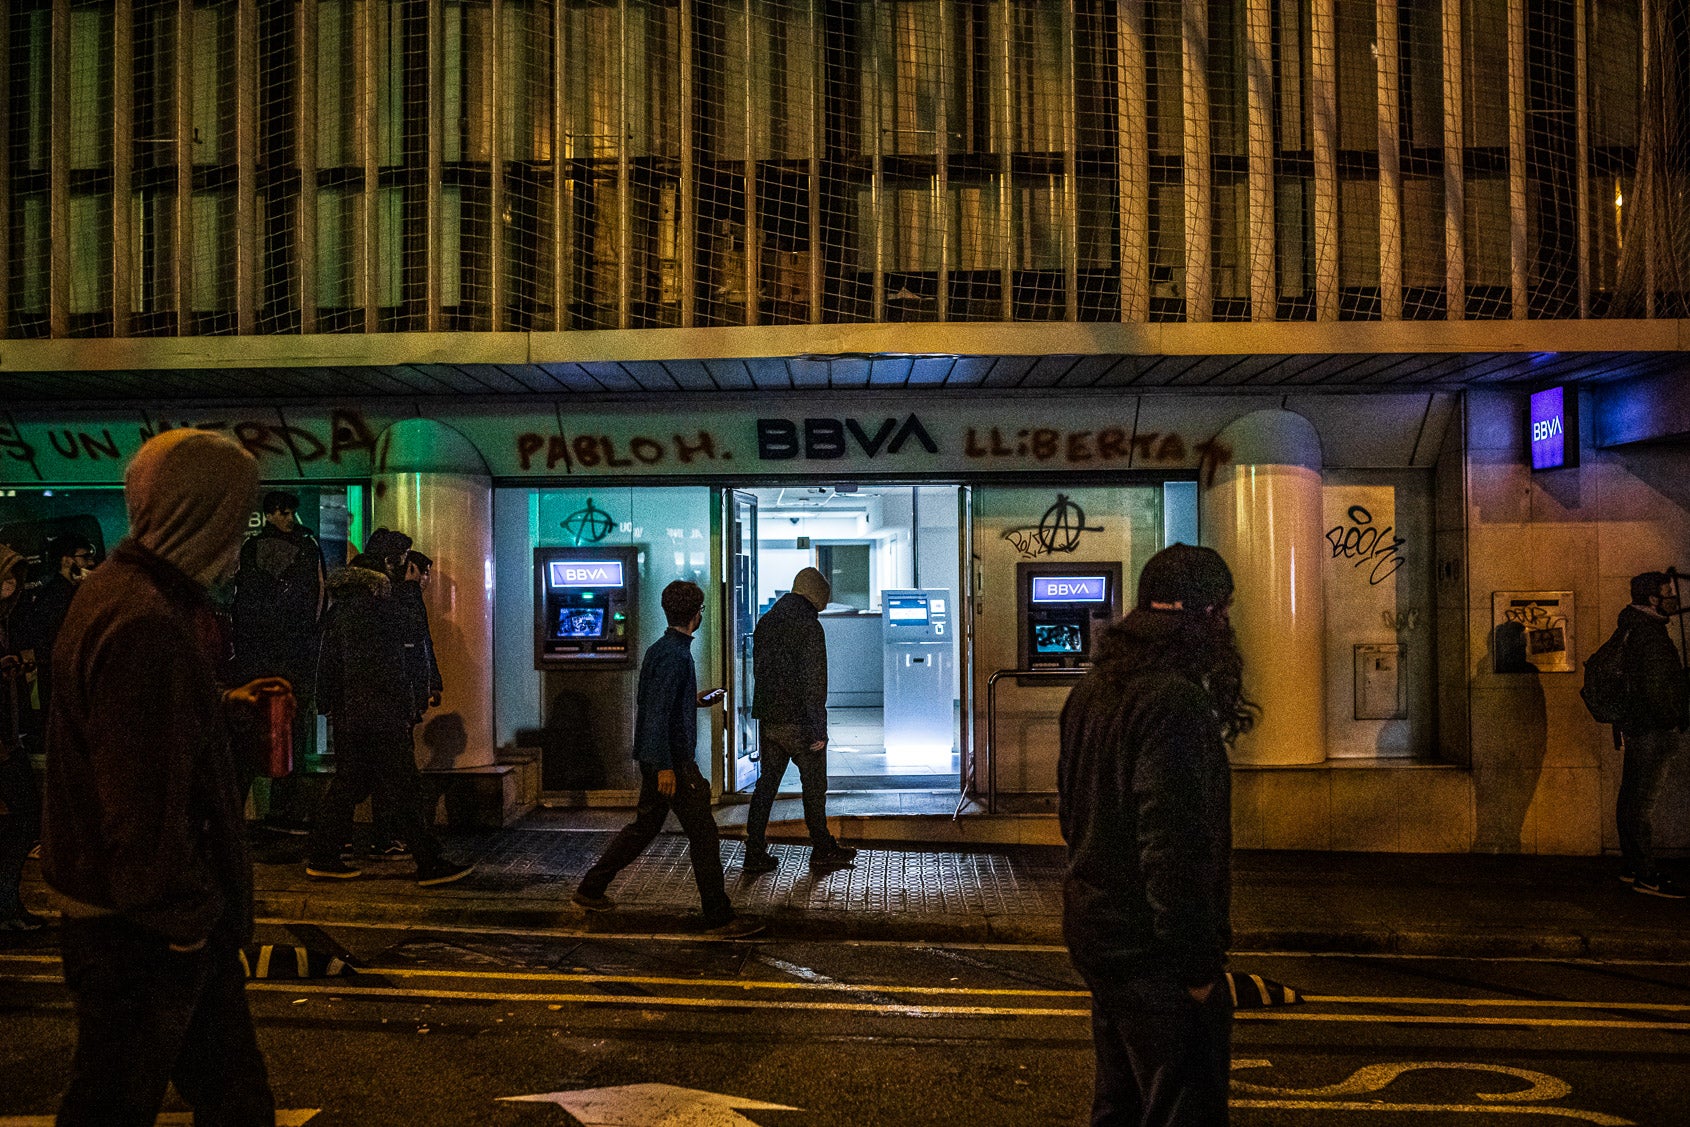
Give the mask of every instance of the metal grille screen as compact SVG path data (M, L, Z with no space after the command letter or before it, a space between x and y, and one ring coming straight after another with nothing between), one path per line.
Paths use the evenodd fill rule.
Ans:
M638 328L874 321L1440 319L1685 315L1690 236L1686 205L1690 8L1661 0L928 0L475 0L0 0L4 146L0 144L0 297L8 336Z

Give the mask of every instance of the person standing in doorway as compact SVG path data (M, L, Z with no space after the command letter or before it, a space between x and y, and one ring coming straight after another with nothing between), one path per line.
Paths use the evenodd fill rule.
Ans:
M20 623L15 642L19 648L31 652L36 668L40 724L31 737L39 741L51 698L51 665L53 648L74 596L85 578L92 574L98 562L95 544L86 537L76 533L67 533L48 541L42 562L51 569L45 582L34 592L27 605L18 612Z
M691 862L709 934L715 938L743 938L763 931L763 922L735 914L725 890L718 831L710 807L710 787L696 763L697 712L722 700L721 688L699 693L691 643L702 621L704 592L691 581L674 581L663 590L660 601L668 624L665 634L645 651L639 674L633 754L641 779L636 818L616 835L598 861L585 874L572 897L572 902L590 912L610 912L616 905L606 894L611 881L655 840L672 809L688 839Z
M252 875L231 735L257 736L272 696L292 697L287 681L269 676L226 691L219 684L223 644L207 589L233 573L258 482L257 463L240 445L210 432L176 428L147 441L131 460L124 483L131 533L80 587L54 650L54 690L49 721L42 875L62 907L62 968L75 1008L77 1042L57 1121L60 1127L140 1127L153 1124L170 1082L192 1107L195 1121L225 1127L274 1127L274 1102L247 1005L240 947L252 939Z
M780 598L758 622L753 633L754 690L752 716L760 722L760 772L748 813L744 873L757 874L773 871L779 863L766 847L766 827L780 785L790 763L798 764L804 816L812 847L810 868L823 871L851 866L858 852L837 842L828 829L826 811L828 722L826 706L828 679L825 636L818 617L831 598L831 584L817 569L808 566L797 573L790 592Z
M1622 855L1622 878L1638 893L1670 899L1685 899L1685 889L1660 871L1653 851L1652 814L1667 769L1683 748L1682 734L1690 724L1690 695L1684 666L1666 625L1672 616L1682 613L1672 577L1662 572L1645 572L1630 581L1631 604L1620 612L1617 629L1623 634L1622 665L1626 690L1623 718L1619 726L1624 748L1621 786L1617 797L1616 820Z
M1223 559L1211 549L1174 544L1147 560L1139 581L1136 609L1104 632L1095 666L1074 688L1062 712L1058 772L1059 820L1070 858L1064 885L1064 934L1072 961L1091 989L1096 1070L1092 1127L1224 1127L1228 1120L1230 993L1224 977L1230 934L1230 772L1226 745L1253 725L1256 710L1242 694L1242 662L1228 617L1234 581Z

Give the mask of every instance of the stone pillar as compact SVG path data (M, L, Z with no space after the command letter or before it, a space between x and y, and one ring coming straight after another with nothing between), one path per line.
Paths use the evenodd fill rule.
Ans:
M374 525L404 531L434 562L431 582L424 595L444 687L442 705L428 713L419 729L417 760L424 769L476 768L494 765L492 488L489 471L479 452L460 432L430 419L408 419L392 425L378 440L372 486Z
M1232 751L1234 763L1260 765L1316 764L1325 761L1324 615L1321 454L1320 440L1310 421L1289 410L1258 410L1232 422L1215 441L1232 452L1229 462L1218 467L1201 500L1203 540L1222 554L1235 574L1236 593L1231 616L1244 658L1246 694L1263 709L1257 725Z

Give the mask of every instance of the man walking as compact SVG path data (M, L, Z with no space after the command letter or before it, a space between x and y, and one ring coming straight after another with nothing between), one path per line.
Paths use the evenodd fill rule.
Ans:
M1151 557L1140 576L1137 608L1105 632L1094 668L1074 688L1062 712L1058 777L1060 826L1068 846L1069 866L1064 885L1064 933L1072 961L1091 988L1096 1072L1091 1124L1095 1127L1222 1127L1228 1122L1230 993L1223 981L1230 934L1230 778L1226 744L1253 725L1255 708L1242 696L1242 663L1227 615L1234 582L1222 558L1211 549L1175 544Z
M1622 855L1622 878L1638 893L1672 899L1685 899L1684 889L1657 869L1652 840L1652 812L1668 767L1683 747L1680 735L1690 723L1690 692L1680 655L1667 629L1669 618L1681 612L1672 578L1662 572L1646 572L1631 579L1631 603L1620 612L1617 629L1622 633L1622 664L1626 689L1624 716L1619 726L1624 745L1622 779L1617 799L1616 820Z
M817 569L808 566L795 575L791 592L781 597L758 622L753 633L754 690L752 716L760 722L760 772L748 813L744 873L756 874L774 871L779 861L766 848L766 828L775 798L790 762L798 764L805 821L812 846L810 868L821 871L851 866L858 851L838 844L828 829L826 814L827 764L827 659L825 637L818 615L831 598L831 585Z
M672 809L688 839L691 862L709 935L716 938L741 938L762 932L763 922L735 915L725 890L718 831L711 812L709 784L696 764L697 710L722 700L721 688L699 694L690 643L702 620L704 593L694 582L675 581L665 587L660 600L669 629L645 651L639 675L633 757L642 776L636 818L616 835L596 864L584 875L571 900L588 911L605 912L616 906L606 893L611 880L655 841Z
M124 482L131 534L83 584L67 616L54 651L54 688L49 726L42 874L63 908L62 959L78 1025L72 1077L58 1113L60 1127L140 1127L153 1124L170 1081L194 1110L195 1121L225 1127L272 1127L274 1103L250 1018L238 948L252 936L252 877L230 729L252 731L268 696L290 694L286 681L266 677L225 692L220 686L221 639L207 589L233 572L257 482L256 462L238 444L208 432L178 428L149 440L133 458Z

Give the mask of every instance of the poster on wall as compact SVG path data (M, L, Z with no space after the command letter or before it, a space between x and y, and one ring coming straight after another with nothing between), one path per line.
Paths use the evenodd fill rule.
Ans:
M1574 648L1574 599L1571 591L1535 592L1493 591L1493 622L1491 640L1494 673L1571 673L1576 671Z

